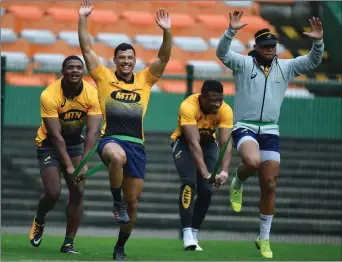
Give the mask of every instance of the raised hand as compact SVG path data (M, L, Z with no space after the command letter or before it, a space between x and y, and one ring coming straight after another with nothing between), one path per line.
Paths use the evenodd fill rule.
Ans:
M318 18L312 17L312 19L309 19L311 26L312 31L310 32L303 32L303 34L310 38L314 40L319 40L323 39L323 29L322 24Z
M82 16L86 16L86 17L91 14L92 10L93 10L93 6L91 4L91 0L83 0L81 4L81 6L79 10L79 15Z
M229 12L230 21L229 28L234 30L238 30L246 26L247 24L248 23L243 23L241 22L241 18L243 14L243 11L235 10L233 14L232 14Z
M166 30L171 28L171 20L169 16L168 12L167 12L162 8L160 8L156 13L156 22L161 29Z

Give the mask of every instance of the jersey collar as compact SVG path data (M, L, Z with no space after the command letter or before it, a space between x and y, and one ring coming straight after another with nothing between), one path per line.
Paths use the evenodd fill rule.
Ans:
M132 76L130 80L128 80L128 81L121 77L117 72L118 71L115 71L115 75L118 81L122 81L126 84L133 84L134 82L134 74L132 74Z
M81 94L83 90L83 79L81 85L81 86L78 92L76 93L74 97L68 96L66 95L64 91L66 87L65 88L65 84L63 87L63 81L61 81L61 86L63 93L64 97L68 98L69 99L73 99Z

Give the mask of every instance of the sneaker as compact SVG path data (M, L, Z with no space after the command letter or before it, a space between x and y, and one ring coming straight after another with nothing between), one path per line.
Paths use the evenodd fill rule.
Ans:
M183 239L184 249L184 250L188 251L192 251L196 250L197 246L198 245L196 240L193 238L185 238L187 239Z
M127 213L126 206L125 208L125 204L122 200L122 202L114 202L113 211L114 216L118 224L128 224L129 222L129 217Z
M233 188L234 181L236 180L235 176L232 180L230 187L230 202L232 209L236 212L240 212L242 208L242 197L243 189L240 190L236 189Z
M79 252L74 248L73 244L65 244L64 246L63 244L60 250L61 253L74 254L80 254L80 252Z
M40 225L35 221L36 217L34 217L34 218L31 229L29 236L30 242L34 247L39 247L42 241L42 238L44 229L44 225Z
M195 251L203 251L203 249L199 246L199 242L197 238L194 238L194 240L195 240L197 244L196 243L196 247Z
M257 249L259 249L261 254L264 258L273 258L273 253L270 247L270 243L269 239L265 240L260 240L260 236L259 235L255 241L255 246L256 244Z
M114 249L113 256L113 260L121 261L126 260L127 257L124 251L124 247L119 247L115 246Z

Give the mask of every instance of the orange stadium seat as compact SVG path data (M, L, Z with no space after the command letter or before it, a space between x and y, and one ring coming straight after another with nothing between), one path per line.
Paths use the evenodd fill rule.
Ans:
M6 81L9 85L20 86L46 86L47 84L47 79L42 77L38 75L28 75L25 73L16 73L8 72L6 75Z
M20 38L15 41L16 42L10 43L2 43L1 46L1 51L20 52L24 52L29 58L30 56L30 44L27 39Z
M182 61L176 60L171 58L168 63L165 69L165 74L182 74L182 75L186 73L185 66ZM152 59L148 61L148 65L151 65L155 58L152 58Z
M89 31L91 35L95 35L100 32L106 33L107 32L113 32L115 29L115 24L118 18L118 15L111 10L99 9L95 9L91 14L89 17L89 26L88 24Z
M182 80L163 80L163 79L158 82L158 85L163 91L171 93L186 93L187 88L186 81Z
M24 28L28 28L30 24L30 23L41 22L41 20L43 16L43 11L39 8L37 6L17 5L13 5L8 8L8 12L13 14L15 18L14 26L13 28L16 33L18 33Z
M119 16L120 19L117 22L115 29L115 33L124 33L133 39L137 31L140 34L161 34L160 28L156 25L155 21L155 17L150 12L142 11L135 11L129 10L131 11L123 11Z
M204 14L200 14L196 17L196 21L197 21L203 25L210 30L221 30L222 32L223 33L226 28L227 30L229 23L229 21L225 16L221 15Z
M152 14L148 12L142 11L135 11L131 10L129 11L125 11L121 13L121 17L124 19L128 20L132 25L143 26L150 26L154 24L154 18Z
M258 30L265 28L270 28L271 30L271 26L270 23L265 20L261 17L259 16L243 16L241 20L243 23L247 23L248 25L245 27L244 27L243 31L248 31L253 33L253 34Z
M151 1L151 11L154 12L158 10L159 8L163 8L171 15L175 12L179 12L180 10L184 10L184 9L186 2L187 1Z
M51 7L46 10L47 14L51 16L52 18L52 23L51 25L47 25L47 29L51 30L53 33L57 34L61 31L65 30L70 31L77 31L78 27L78 9L74 8L73 8Z

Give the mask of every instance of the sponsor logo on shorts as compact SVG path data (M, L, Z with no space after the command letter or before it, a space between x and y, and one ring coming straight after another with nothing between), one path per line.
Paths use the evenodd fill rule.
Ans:
M187 185L186 185L183 190L182 197L182 204L184 209L185 209L189 208L191 201L192 194L191 187Z
M126 90L118 90L111 93L111 98L117 101L125 103L136 103L140 101L141 100L141 96L137 93L132 91Z
M79 120L85 117L86 116L86 112L80 110L74 109L72 109L59 115L59 118L64 121L72 121Z
M177 159L181 157L182 150L181 152L181 150L175 155L175 159Z
M49 156L44 159L44 164L46 164L51 163L50 159L51 161L51 156Z

